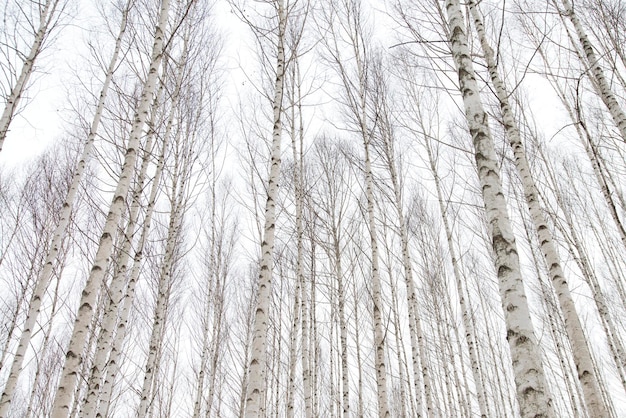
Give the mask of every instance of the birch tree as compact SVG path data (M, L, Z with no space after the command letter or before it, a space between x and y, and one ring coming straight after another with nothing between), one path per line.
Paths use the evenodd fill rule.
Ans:
M0 417L6 416L17 382L34 327L39 316L43 296L47 288L51 277L62 239L64 238L79 187L84 175L87 162L93 151L94 143L111 81L117 64L122 42L126 29L131 3L127 2L122 11L120 29L116 39L112 57L105 71L105 77L89 133L72 179L72 183L70 187L61 210L60 219L50 244L50 249L32 295L25 324L20 339L8 379L0 401Z
M3 39L0 43L0 54L4 55L3 73L8 77L8 84L3 96L5 102L3 111L0 117L0 151L1 151L12 121L19 109L20 102L28 86L29 80L34 72L37 59L49 41L62 26L69 9L68 0L54 0L36 1L30 0L26 2L16 2L7 6L4 12L4 30ZM17 39L24 39L24 29L32 34L33 38L30 44L24 46L27 51L22 51L23 47ZM8 33L12 28L19 34L17 38L12 38L12 34ZM10 19L14 19L13 26L8 23ZM18 65L22 67L17 70Z
M581 22L573 5L569 0L560 0L564 11L558 11L569 19L574 27L575 32L582 47L586 60L586 64L589 68L593 77L592 81L592 85L606 107L619 131L622 141L626 141L626 114L617 99L613 90L610 86L602 66L601 58L597 56L594 46Z
M600 395L597 380L593 368L592 358L572 296L559 259L553 237L543 213L533 175L522 142L519 128L508 100L510 95L500 77L493 51L488 42L481 16L475 1L470 0L468 4L481 45L495 92L498 99L503 117L503 124L513 152L515 165L521 180L525 198L535 230L539 237L541 248L546 264L549 268L550 278L558 297L559 304L564 316L566 329L572 345L573 354L586 402L592 416L607 416L607 411Z
M169 0L163 0L160 6L159 19L155 30L154 43L152 48L149 72L144 84L140 101L137 106L132 128L126 150L124 163L108 214L92 269L82 294L79 310L73 329L72 336L67 352L61 380L58 387L52 414L53 418L60 418L69 415L73 391L77 381L79 368L82 360L82 353L87 337L90 322L96 301L98 290L100 288L112 249L113 239L128 191L137 155L137 149L155 89L161 60L163 56L163 51L166 26L168 21Z
M507 326L507 338L511 351L517 396L522 417L541 416L550 417L554 416L542 363L542 358L534 332L522 279L516 245L509 218L504 197L492 139L489 129L487 115L483 109L473 67L462 13L458 1L446 0L446 6L450 35L450 46L459 77L459 89L462 94L466 117L475 150L475 158L495 255L495 265L499 281L503 309Z
M248 384L246 396L245 416L249 418L265 416L265 406L263 402L266 390L265 374L266 364L267 331L270 299L272 284L273 258L276 216L276 200L278 196L278 183L281 165L281 150L283 99L286 66L285 45L285 37L287 25L287 6L284 0L277 0L271 4L277 20L276 49L276 61L274 87L274 94L272 102L273 114L273 120L270 168L267 189L267 199L265 205L265 216L261 249L261 257L256 310L255 315L251 359L250 357Z
M377 58L372 65L372 78L371 87L374 104L374 110L378 135L375 149L380 155L385 168L389 175L392 197L392 203L396 213L398 234L400 238L408 312L409 331L411 342L414 386L416 397L418 401L417 410L418 415L422 415L421 395L422 385L426 401L425 415L430 417L434 412L430 373L427 360L427 352L414 277L408 230L403 199L404 192L401 176L401 159L396 151L398 147L393 119L395 116L390 105L391 97L389 82L384 75L385 69L381 58Z
M329 63L334 67L340 82L349 120L348 125L362 141L364 155L362 165L365 198L367 203L367 220L371 253L371 278L374 328L375 365L377 388L378 413L381 418L390 416L387 395L387 374L385 360L385 333L383 321L383 308L382 285L380 275L379 257L374 195L374 184L372 168L371 144L374 132L374 127L368 116L370 71L371 50L369 46L371 39L368 35L361 6L358 2L348 0L329 8L325 17L331 37L325 40ZM347 48L354 61L345 66L342 48ZM342 28L334 23L337 19L347 23Z

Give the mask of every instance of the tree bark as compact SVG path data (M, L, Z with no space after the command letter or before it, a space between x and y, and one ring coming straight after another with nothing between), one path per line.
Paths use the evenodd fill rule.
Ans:
M140 139L149 111L158 78L158 71L163 56L164 36L164 31L168 20L169 0L162 0L160 10L158 23L156 27L148 77L144 84L140 100L137 106L122 168L99 243L94 263L82 294L78 312L67 352L61 380L57 390L52 411L52 418L61 418L69 416L73 392L77 382L81 361L81 354L88 335L90 321L93 314L98 292L102 283L112 251L113 239L128 193L136 159Z
M556 292L561 310L564 316L565 328L572 346L572 353L587 406L591 416L603 417L608 414L600 393L597 378L594 373L591 353L583 332L582 326L557 253L552 233L549 229L540 204L538 193L522 142L519 129L508 100L509 94L504 83L500 78L493 51L488 42L480 14L475 0L470 0L468 4L471 12L487 65L490 77L501 108L504 128L514 155L514 162L522 184L524 195L534 227L539 239L539 244L547 266L552 284Z
M276 213L276 200L278 196L278 186L281 164L281 146L284 78L286 69L284 41L287 22L287 11L283 0L276 0L278 23L276 76L274 88L273 109L273 122L271 156L271 163L267 191L268 191L265 209L265 220L263 241L261 245L261 251L262 255L258 287L257 304L255 315L251 360L249 366L249 378L246 397L246 418L265 417L265 406L263 402L265 391L265 380L267 333L272 282L273 259Z
M65 232L69 224L72 210L81 181L82 181L87 161L93 151L95 138L98 130L108 91L119 56L122 40L126 31L128 14L132 3L128 1L123 11L120 29L117 36L113 53L105 73L105 78L86 142L74 173L71 184L61 209L59 222L54 232L49 251L38 279L29 304L28 312L9 376L0 401L0 418L6 417L9 411L10 405L22 367L25 355L30 343L32 334L41 310L41 303L49 284Z
M476 161L495 258L495 263L507 330L507 337L511 353L517 396L522 417L549 418L554 416L542 363L542 356L534 332L520 270L518 253L504 197L492 138L488 125L488 119L481 102L468 44L463 16L458 0L446 0L446 7L450 32L450 44L459 79L459 88L462 94L469 130L473 140Z
M609 112L620 133L622 141L626 142L626 114L617 101L615 95L609 85L601 65L601 60L596 54L593 46L585 30L576 13L572 4L569 0L561 0L565 9L564 14L569 18L573 25L587 60L587 64L590 68L594 79L592 83L594 88Z
M0 151L1 151L7 134L23 93L34 70L34 66L37 58L42 50L46 37L49 33L60 0L46 0L39 14L39 24L35 33L35 37L28 54L24 60L21 71L7 99L7 102L0 118Z

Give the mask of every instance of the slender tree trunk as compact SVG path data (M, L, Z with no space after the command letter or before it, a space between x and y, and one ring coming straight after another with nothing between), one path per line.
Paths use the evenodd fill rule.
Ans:
M607 80L601 65L601 59L596 54L593 46L587 35L585 30L576 13L572 4L569 0L560 0L565 8L564 14L569 18L573 25L587 60L587 64L590 68L594 79L592 84L598 95L607 108L620 133L622 141L626 142L626 114L619 104Z
M302 326L302 303L301 299L304 282L304 254L303 242L304 238L303 217L303 134L301 100L298 61L291 68L291 87L290 91L291 105L290 131L292 154L294 162L293 174L294 190L294 198L296 209L296 285L294 295L293 320L291 332L292 333L290 350L287 416L293 418L294 414L296 367L297 363L297 350L298 328ZM299 120L299 128L295 127ZM298 110L296 118L296 109Z
M310 352L309 348L310 340L310 333L309 316L310 312L308 308L306 287L301 285L301 295L300 299L301 305L302 324L301 343L302 351L301 356L302 376L305 410L305 417L309 418L313 417L312 400L313 393L312 384L312 379L310 367Z
M46 37L49 33L58 6L59 6L59 0L46 0L39 12L39 24L35 33L35 37L28 54L24 60L21 71L15 83L12 87L0 120L0 151L1 151L12 120L18 107L22 95L34 70L35 62L41 51ZM6 415L0 414L1 417Z
M91 317L93 313L98 291L102 283L112 249L113 239L127 196L137 155L137 149L155 89L158 77L158 70L163 56L164 32L168 18L169 0L162 0L158 22L156 29L148 77L144 85L141 97L137 107L132 129L130 134L123 166L100 240L94 263L83 292L66 357L52 412L52 418L61 418L69 416L72 394L78 379L78 374L81 362L81 353L86 341Z
M159 91L155 96L152 107L153 120L149 123L149 130L145 146L145 150L135 186L126 230L124 243L117 261L116 273L109 289L109 297L102 323L91 374L88 384L88 392L82 413L85 418L92 418L96 413L96 407L101 391L101 384L105 367L107 362L106 358L114 338L115 327L118 317L119 308L124 302L125 281L124 276L128 268L128 263L131 252L132 241L141 204L141 198L147 173L153 150L153 142L155 133L156 114L161 102L162 92L165 86L161 84ZM183 50L176 69L176 76L170 112L163 135L163 152L167 149L173 127L176 112L180 98L180 93L187 56L187 37L183 43ZM168 67L164 64L164 71Z
M87 394L81 412L85 418L92 418L96 413L98 401L101 394L101 384L114 333L118 315L118 310L124 299L124 293L126 282L124 278L127 271L133 239L141 205L141 198L149 164L152 158L153 142L155 133L151 127L144 146L144 153L134 189L130 210L124 236L122 237L123 243L119 252L111 284L106 295L104 312L96 345L96 349L87 386ZM152 107L152 115L156 114L158 106L160 106L159 99L160 93L156 95Z
M337 296L338 300L337 306L339 319L340 335L341 373L342 383L342 406L343 404L342 414L344 418L348 418L350 413L349 392L348 351L348 342L347 327L345 309L345 295L344 272L342 266L341 258L340 241L337 228L333 228L332 234L333 242L333 253L335 264L335 273L337 278L338 294ZM335 218L330 221L335 225ZM334 218L334 210L330 216Z
M385 360L385 340L386 330L383 329L383 308L382 289L380 276L378 246L377 231L377 226L375 222L375 216L373 184L369 145L369 139L364 138L364 145L365 157L364 166L367 207L367 220L369 228L371 251L371 273L374 329L375 363L378 400L378 413L380 418L386 418L390 416L387 397L387 376Z
M153 327L149 344L149 350L144 369L145 370L137 417L148 417L148 409L151 405L154 395L152 388L159 369L159 356L164 335L168 307L171 288L173 265L175 261L176 246L179 242L186 187L185 173L182 179L175 178L172 187L172 206L168 228L165 252L159 275L156 305L154 309ZM178 177L181 171L179 165L184 165L186 161L180 161L178 157L174 169L174 176Z
M507 330L507 338L511 352L518 401L522 417L543 417L550 418L554 415L541 360L542 356L534 332L521 275L515 239L508 215L495 154L494 146L488 126L487 117L479 97L479 90L475 77L466 35L464 21L458 0L445 0L450 30L450 43L454 60L459 76L460 90L463 96L467 121L474 145L476 162L490 231Z
M600 393L597 378L594 374L591 353L584 335L581 323L558 256L552 233L548 227L546 220L543 214L536 187L521 139L520 132L508 100L509 94L499 75L497 66L493 51L488 42L481 17L475 0L469 0L469 5L485 58L493 86L501 108L504 127L514 154L515 166L520 177L525 198L534 227L539 238L540 247L548 267L550 278L557 295L560 307L563 313L566 331L572 346L572 350L579 380L583 389L586 404L591 415L601 417L608 414Z
M49 251L31 297L27 316L7 382L0 401L0 418L7 417L12 397L16 388L17 380L22 369L25 354L30 344L32 333L40 313L42 300L50 281L61 244L70 221L72 209L85 169L87 161L93 150L95 138L98 130L108 91L118 59L121 47L121 43L126 30L128 14L132 3L128 1L124 9L119 33L116 39L114 51L105 73L105 79L100 94L98 104L95 111L89 134L73 176L71 184L61 210L59 222L54 232Z
M34 403L37 396L37 389L42 390L38 386L41 378L45 376L44 366L41 364L47 355L55 355L53 354L49 354L54 341L52 338L53 326L53 319L57 312L59 307L63 303L59 303L59 289L61 280L57 280L56 285L53 291L53 297L52 304L50 308L50 318L44 333L43 341L40 349L38 349L38 360L37 369L32 384L29 403L28 404L25 415L28 418L32 416L41 416L44 414L43 408L37 412ZM62 260L61 264L65 264ZM59 277L61 272L58 272Z
M378 105L381 107L379 116L382 120L378 122L382 131L382 136L384 147L383 155L386 167L389 173L393 191L393 203L398 221L405 285L407 290L406 295L408 310L408 320L410 335L414 390L418 401L417 412L419 417L422 413L420 381L423 385L426 402L426 417L431 416L434 412L434 406L432 398L431 378L427 360L427 353L416 289L414 283L412 262L410 254L408 229L405 218L402 197L402 188L398 174L398 168L396 164L396 158L392 128L387 107L386 98L382 97L385 102ZM377 82L379 88L384 85L382 81ZM382 92L383 96L387 92Z
M462 319L465 330L465 336L468 348L476 392L480 413L482 418L487 418L489 410L487 406L486 398L486 394L480 369L480 361L477 350L476 343L476 332L471 319L472 315L471 310L466 300L466 287L459 267L459 263L453 239L453 233L448 218L448 212L444 200L441 182L430 144L425 144L429 161L430 169L434 179L440 213L442 218L443 225L453 270L458 298L461 309Z
M246 398L246 418L256 418L265 416L265 407L263 402L266 384L265 380L267 332L272 283L273 257L276 215L276 200L278 196L278 185L281 162L282 107L285 70L286 63L285 58L284 44L287 21L287 11L283 0L277 0L276 4L278 20L277 61L275 87L273 105L273 119L271 164L268 183L268 190L265 212L265 221L263 241L261 247L262 259L261 259L253 342L251 360L249 367L249 379Z
M147 207L144 221L133 259L133 266L131 270L119 315L115 337L111 343L111 347L106 367L104 368L106 372L100 395L100 400L96 417L100 418L108 416L108 412L111 399L114 381L118 373L121 364L119 364L122 346L127 332L127 325L133 300L134 300L135 288L141 269L141 262L143 258L143 250L150 230L158 192L161 185L161 179L165 162L165 155L168 149L170 135L164 137L155 171L149 196L147 202Z

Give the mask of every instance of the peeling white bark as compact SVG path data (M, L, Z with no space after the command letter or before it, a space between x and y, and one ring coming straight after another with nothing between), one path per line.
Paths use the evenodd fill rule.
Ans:
M18 378L22 369L25 354L30 344L32 334L40 313L42 300L50 282L61 245L70 221L72 209L79 187L83 177L87 161L91 155L94 147L94 141L98 130L108 91L118 59L127 24L127 19L131 4L130 0L124 9L119 32L117 36L112 57L105 72L105 77L88 136L73 176L72 181L61 210L59 223L54 231L49 252L45 260L44 265L36 284L29 304L27 316L5 387L0 400L0 417L6 417L9 411L11 400L15 391ZM2 143L0 139L0 149Z
M39 24L30 50L23 63L21 71L7 99L0 121L0 152L5 139L23 93L34 70L34 66L37 58L41 52L46 38L52 28L59 4L59 0L47 0L40 10L39 17Z
M271 294L275 229L276 211L276 200L278 196L278 186L281 163L282 107L284 85L285 65L285 55L284 44L287 21L287 11L283 0L277 0L276 4L278 20L277 61L273 103L273 121L271 159L265 210L265 219L263 239L261 246L261 254L260 272L258 285L257 304L255 315L251 359L249 367L249 378L247 390L245 414L246 418L265 417L265 404L264 406L267 333Z
M604 404L593 368L593 363L591 355L574 302L569 289L556 249L552 233L549 229L540 204L537 188L534 181L522 142L519 129L508 100L509 95L504 83L500 78L493 51L488 42L480 14L475 0L468 0L470 9L485 58L492 83L501 108L504 128L514 154L514 162L522 184L524 195L529 211L549 273L551 281L556 292L561 310L563 313L567 335L572 345L572 352L578 375L583 391L584 397L591 416L603 417L607 416L608 412Z
M596 54L593 46L583 26L575 12L574 8L569 0L561 0L565 9L564 13L571 21L581 44L587 60L587 65L589 66L595 80L592 84L598 95L604 103L619 131L623 141L626 142L626 114L618 102L607 80L601 65L601 60Z
M158 78L158 71L163 56L164 34L168 19L170 0L162 0L158 22L156 29L148 76L144 85L140 100L137 107L122 169L109 210L100 240L94 263L82 293L80 302L61 377L52 408L52 418L63 418L69 416L74 389L78 381L78 376L82 359L82 354L87 337L97 298L113 248L113 236L116 232L121 214L123 210L129 189L141 135L147 118Z
M446 8L450 32L450 45L459 77L460 90L462 94L469 130L473 140L477 168L491 237L507 332L520 411L522 418L554 417L542 364L542 356L533 329L530 313L521 275L515 239L508 214L502 188L493 142L488 126L488 118L483 108L479 95L479 90L475 77L466 35L464 20L458 0L446 0Z

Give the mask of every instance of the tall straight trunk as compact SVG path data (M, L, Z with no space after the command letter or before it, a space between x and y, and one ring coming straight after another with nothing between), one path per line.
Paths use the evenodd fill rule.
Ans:
M361 341L360 330L361 328L359 310L359 300L356 283L356 280L352 279L353 302L354 308L354 317L355 331L354 340L355 338L356 351L355 355L356 359L358 375L357 380L357 417L364 417L364 391L363 372L364 374L361 347ZM350 271L356 271L356 266L352 263Z
M376 379L377 385L378 415L382 418L390 417L387 395L387 376L385 360L385 331L383 328L383 308L382 289L380 275L377 230L377 226L375 220L375 215L373 183L370 154L370 146L369 139L364 134L364 145L365 159L364 163L365 183L365 191L367 202L367 219L369 230L371 250L371 275L374 330L375 362Z
M313 418L313 408L312 404L313 398L312 378L310 366L310 320L307 299L307 290L303 283L300 289L301 291L301 298L300 296L302 321L301 346L302 348L301 359L303 390L305 409L305 418ZM314 252L312 249L312 257L314 257ZM312 267L310 271L314 271Z
M149 132L144 146L145 150L137 178L129 215L129 220L126 227L124 243L120 252L114 277L108 291L108 301L103 318L92 367L92 372L88 384L88 390L82 413L84 418L90 418L94 416L97 410L96 406L101 392L101 384L107 360L107 356L114 338L115 327L118 317L118 311L124 300L125 281L124 277L127 270L131 252L132 241L141 205L141 198L147 173L152 157L153 141L156 134L154 126L163 91L165 87L162 83L154 98L152 108L152 119L149 125ZM165 148L169 140L179 99L187 50L187 40L185 39L182 54L178 61L175 84L170 112L163 135L163 144Z
M471 307L469 307L466 298L466 286L459 267L459 262L454 244L452 229L449 222L447 206L444 201L441 180L438 173L435 159L430 144L426 143L425 145L428 157L430 169L434 179L438 203L443 225L453 270L462 319L465 330L465 338L467 343L476 392L481 418L485 418L489 415L489 411L486 400L487 395L485 389L480 369L481 362L478 355L476 344L476 333L472 318Z
M450 46L459 77L459 88L462 94L469 130L473 140L476 162L495 258L495 262L512 360L517 396L522 417L554 417L542 363L542 356L534 333L528 304L522 280L516 244L504 197L492 138L488 125L488 117L482 106L469 49L463 16L458 0L445 0L450 32Z
M607 343L616 365L619 378L626 391L626 351L622 343L609 310L607 303L600 285L576 230L575 225L568 208L564 207L560 192L557 189L557 201L563 210L565 221L569 230L569 234L560 223L554 222L562 232L564 236L568 237L567 242L570 253L580 268L583 278L591 288L594 301L607 339Z
M32 334L41 310L41 303L49 284L65 232L70 222L71 214L78 190L83 177L87 161L93 151L95 138L98 130L108 91L119 56L122 40L126 31L128 14L132 3L128 1L124 9L119 32L117 36L113 53L105 73L105 78L86 142L72 178L71 184L62 206L58 224L56 228L42 269L32 294L26 319L11 369L0 402L0 418L6 417L10 407L10 403L15 390L26 352L30 344Z
M519 129L508 100L509 94L504 83L500 78L497 65L492 48L488 42L481 17L474 0L468 2L487 65L491 80L500 104L505 131L514 154L514 162L522 184L524 195L529 211L533 225L538 236L540 247L546 263L551 281L556 293L564 319L567 334L572 346L572 353L587 406L591 415L601 417L608 414L600 393L597 378L594 373L591 353L583 332L582 326L559 259L553 237L542 211L537 189L530 168L522 142Z
M223 353L221 352L222 346L220 343L223 337L223 320L224 312L223 314L224 284L225 277L218 285L216 290L219 300L216 307L214 307L213 329L211 353L211 372L209 376L207 402L207 415L210 415L214 406L213 398L214 399L217 383L216 384L218 367ZM220 416L219 403L216 409L217 416Z
M133 266L130 273L124 297L121 306L114 339L111 343L110 351L105 370L104 382L100 391L100 400L97 412L96 417L100 418L108 416L108 411L112 395L114 381L120 367L119 360L123 343L126 333L128 320L135 292L135 288L141 269L141 264L143 257L143 251L150 229L158 192L161 185L161 179L165 162L165 155L168 149L170 135L164 137L154 175L151 188L148 199L146 213L133 259Z
M540 155L546 166L547 175L555 195L556 201L564 216L563 217L570 233L564 228L559 220L555 219L554 223L561 231L566 238L569 251L578 265L584 279L591 289L593 297L610 350L613 356L622 385L626 390L626 350L620 339L613 319L611 316L608 305L601 288L598 279L575 227L576 223L572 217L571 210L567 203L567 198L562 193L559 187L556 174L553 169L548 163L547 155L539 148Z
M202 342L201 354L199 364L199 369L196 381L194 407L192 416L195 418L200 418L203 400L205 395L204 386L207 372L206 367L209 357L211 349L209 341L210 335L210 316L211 306L213 302L217 297L218 289L214 289L215 285L212 279L212 275L218 281L219 270L217 266L216 247L216 196L215 189L217 185L215 177L212 178L211 185L210 222L211 234L208 258L208 272L209 280L206 284L206 301L204 302ZM213 165L212 176L216 175ZM209 414L211 409L207 409L207 414ZM210 408L210 403L206 404Z
M310 325L310 331L308 336L309 342L309 351L308 374L310 381L311 393L311 412L312 416L320 416L319 404L320 400L320 390L318 374L320 370L318 360L320 357L320 348L317 315L317 288L316 263L316 251L315 242L311 240L311 261L310 300L310 310L309 308L310 317L309 321Z
M300 237L298 237L297 247L299 247L297 251L298 252L296 264L296 281L294 293L294 297L291 328L290 333L289 360L289 368L287 392L287 409L286 413L288 418L293 418L294 416L296 369L297 367L297 355L298 329L301 324L301 287L300 276L298 275L298 271L301 261L301 254Z
M554 342L557 357L559 362L560 372L565 382L565 386L571 405L573 417L581 417L578 405L582 403L582 396L578 387L573 380L573 371L569 360L571 351L562 342L567 338L562 335L563 325L561 319L561 314L557 308L558 304L550 290L543 279L541 266L545 264L545 259L541 262L538 247L534 242L531 228L525 220L525 214L521 205L518 205L519 213L523 220L522 224L531 253L533 269L540 283L542 302L546 316L547 327L550 333L551 338ZM514 190L516 200L519 200L517 192Z
M618 207L613 196L616 196L623 208L624 204L621 194L616 187L610 188L609 182L614 186L614 182L610 182L612 177L603 163L603 159L599 151L598 145L589 131L582 117L579 106L572 106L557 79L552 79L551 82L561 101L574 125L579 138L585 149L587 155L590 160L595 176L612 218L618 231L623 245L626 249L626 229L618 214ZM539 53L545 62L547 62L545 54L542 48L538 48Z
M261 259L257 295L257 308L255 313L254 330L251 359L249 366L249 379L246 397L246 418L265 417L265 406L263 401L266 387L265 378L267 338L267 333L271 295L276 213L276 200L278 196L278 186L281 164L281 144L284 79L286 67L284 44L287 21L287 11L283 0L277 0L276 4L278 21L277 57L276 76L274 88L273 109L273 122L271 156L271 163L268 182L263 241L261 245Z
M408 229L404 213L401 182L399 178L394 144L395 140L388 111L385 93L383 90L380 105L381 120L379 124L382 131L383 148L383 156L387 170L389 174L393 191L393 204L398 221L405 285L408 310L408 319L411 347L411 351L413 370L414 390L418 401L417 410L419 417L422 413L420 381L422 384L426 402L426 417L431 416L434 412L430 373L427 360L427 351L413 275L412 261L410 254ZM379 88L384 88L384 82L378 82Z
M293 418L294 414L296 367L297 363L297 350L298 328L302 326L302 300L302 286L304 286L304 250L303 205L304 201L303 186L303 133L302 118L300 80L298 61L291 66L291 87L290 91L291 105L290 131L292 154L294 162L293 174L294 190L294 198L296 209L296 286L294 294L293 320L291 333L290 362L287 410L287 417Z
M398 371L400 396L400 410L401 416L407 416L407 396L405 383L411 379L404 374L403 360L402 356L405 352L402 342L402 338L401 321L398 307L399 307L397 291L397 281L394 281L393 266L392 262L393 258L391 251L391 244L388 239L387 232L388 228L384 226L382 230L383 236L383 241L385 244L385 253L387 260L386 266L387 274L390 279L391 301L390 309L393 316L392 324L394 328L395 348L395 352L398 364ZM384 219L385 225L388 219ZM391 358L391 352L387 355ZM411 392L409 383L409 391Z
M60 302L60 286L61 280L57 280L55 287L52 291L52 303L50 309L50 318L44 332L43 342L38 350L38 360L36 373L32 380L32 384L31 388L30 397L25 415L27 418L44 415L43 407L44 401L40 400L40 406L38 411L35 404L38 397L37 390L41 391L41 386L38 387L40 380L49 381L49 376L47 376L42 363L46 356L53 356L52 350L54 340L52 336L54 322L53 319L58 311L60 305L62 305L62 299ZM60 261L62 269L66 260ZM58 276L61 277L61 272L58 272Z
M112 341L114 337L115 327L118 317L118 310L123 302L126 282L125 277L129 263L134 234L139 215L143 190L149 164L152 158L153 144L155 133L151 128L144 146L144 152L134 188L132 200L124 235L122 239L123 242L117 258L113 277L106 296L104 312L96 345L96 349L87 386L87 395L80 413L86 418L92 418L96 413L98 400L101 394L101 385ZM160 104L159 99L160 94L156 94L152 107L152 114L155 115Z
M577 36L583 49L587 62L586 64L590 67L593 76L592 85L609 112L620 133L622 141L626 142L626 114L618 102L608 82L601 65L601 59L597 55L591 42L585 30L576 13L572 4L569 0L560 0L565 9L564 14L569 18L573 25Z
M170 0L162 0L159 15L159 20L156 28L148 75L134 116L132 129L130 133L123 165L102 233L93 266L82 294L78 312L67 352L61 378L55 398L52 413L52 418L63 418L69 415L73 392L78 380L78 374L82 360L81 356L87 337L90 321L94 311L94 305L106 271L112 251L113 241L129 190L141 136L149 111L158 78L158 71L163 56L164 36L164 31L167 24Z
M61 0L46 0L39 12L39 23L29 53L24 59L20 73L15 83L12 87L0 119L0 151L2 150L3 144L23 93L34 70L34 66L37 58L42 50L46 37L54 24L55 14Z
M348 338L345 308L345 295L344 272L342 266L341 258L340 239L338 233L338 228L333 227L336 223L334 210L331 214L331 221L333 225L332 237L333 241L333 246L334 268L337 281L337 296L338 300L337 305L339 319L340 335L341 374L342 384L342 417L348 418L350 413L349 392L348 351Z
M249 368L247 367L251 354L251 349L253 337L254 318L256 306L256 302L254 299L255 290L253 285L250 293L251 293L243 316L245 327L245 334L243 338L241 353L243 353L241 363L243 367L241 378L239 382L238 394L237 413L237 418L245 418L245 412L246 390L249 379ZM257 273L254 269L251 273L251 280L256 280Z
M179 241L182 221L182 214L184 210L186 186L186 174L182 174L182 179L175 178L172 187L172 205L168 227L165 251L159 274L156 305L155 304L151 336L149 343L149 350L144 369L144 375L137 417L148 417L148 409L152 404L154 394L152 389L159 370L159 364L162 341L164 337L166 318L171 288L173 266L175 261L176 246ZM181 171L179 166L186 163L177 159L173 172L174 176L178 177Z

